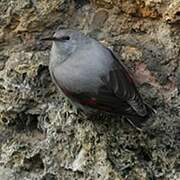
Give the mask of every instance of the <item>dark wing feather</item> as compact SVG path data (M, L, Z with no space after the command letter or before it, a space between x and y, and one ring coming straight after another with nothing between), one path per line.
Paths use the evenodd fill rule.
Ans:
M113 53L109 50L111 54L114 59L114 61L111 71L110 69L109 77L105 79L107 79L107 80L106 84L112 89L114 93L120 101L124 101L131 106L131 107L138 115L142 116L146 116L147 112L147 110L146 106L143 102L137 90L133 80L130 73L122 63L117 59Z

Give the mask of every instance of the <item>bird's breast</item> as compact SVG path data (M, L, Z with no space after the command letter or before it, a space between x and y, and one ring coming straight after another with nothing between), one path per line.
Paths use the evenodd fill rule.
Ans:
M73 92L79 93L86 92L96 92L98 91L98 87L103 83L101 79L101 78L97 72L93 71L89 68L79 65L65 65L61 66L55 67L54 72L54 76L57 82L57 85L59 85L61 89L61 87L62 87L68 91Z
M54 67L54 75L56 80L58 84L64 87L68 90L78 92L78 93L85 92L97 93L99 88L99 87L103 86L104 82L103 83L102 77L107 77L111 68L112 62L112 58L110 58L110 55L106 49L93 47L91 48L81 49L72 54L67 60L60 64Z

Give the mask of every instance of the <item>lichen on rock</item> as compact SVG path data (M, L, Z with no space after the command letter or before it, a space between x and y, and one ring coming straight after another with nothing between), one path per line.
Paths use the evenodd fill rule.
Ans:
M168 1L156 0L101 0L88 0L78 1L56 0L52 1L44 0L17 0L11 1L1 0L0 5L0 132L0 179L35 179L50 180L73 179L96 179L100 180L117 179L180 179L180 127L179 123L180 111L180 98L179 94L180 88L180 43L179 20L179 10L180 4L179 0ZM152 123L145 125L143 131L139 132L120 117L98 117L94 119L89 119L75 112L72 106L55 87L50 77L48 69L48 62L51 43L42 43L39 38L52 35L58 27L68 27L88 33L112 49L131 70L136 79L137 85L145 101L153 106L157 112L152 118Z

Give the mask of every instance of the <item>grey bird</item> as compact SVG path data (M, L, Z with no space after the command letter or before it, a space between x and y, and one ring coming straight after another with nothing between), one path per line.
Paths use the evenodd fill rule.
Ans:
M116 57L112 51L96 40L80 32L71 30L58 30L53 37L44 38L43 40L48 40L53 41L50 58L49 70L53 81L60 90L75 104L77 108L81 109L86 112L102 111L121 115L132 121L136 125L146 121L152 113L152 109L144 103L139 93L138 92L134 82L132 76L120 60Z

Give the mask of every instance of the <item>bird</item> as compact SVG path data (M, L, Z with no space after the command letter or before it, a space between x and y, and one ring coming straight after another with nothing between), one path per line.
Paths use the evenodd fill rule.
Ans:
M135 126L143 123L151 116L153 111L151 107L144 102L139 92L133 79L133 75L116 55L112 51L97 40L79 31L68 29L59 29L50 37L46 37L41 40L46 41L53 41L50 53L49 72L54 83L61 92L79 109L88 114L102 112L116 114L124 117L132 122Z

